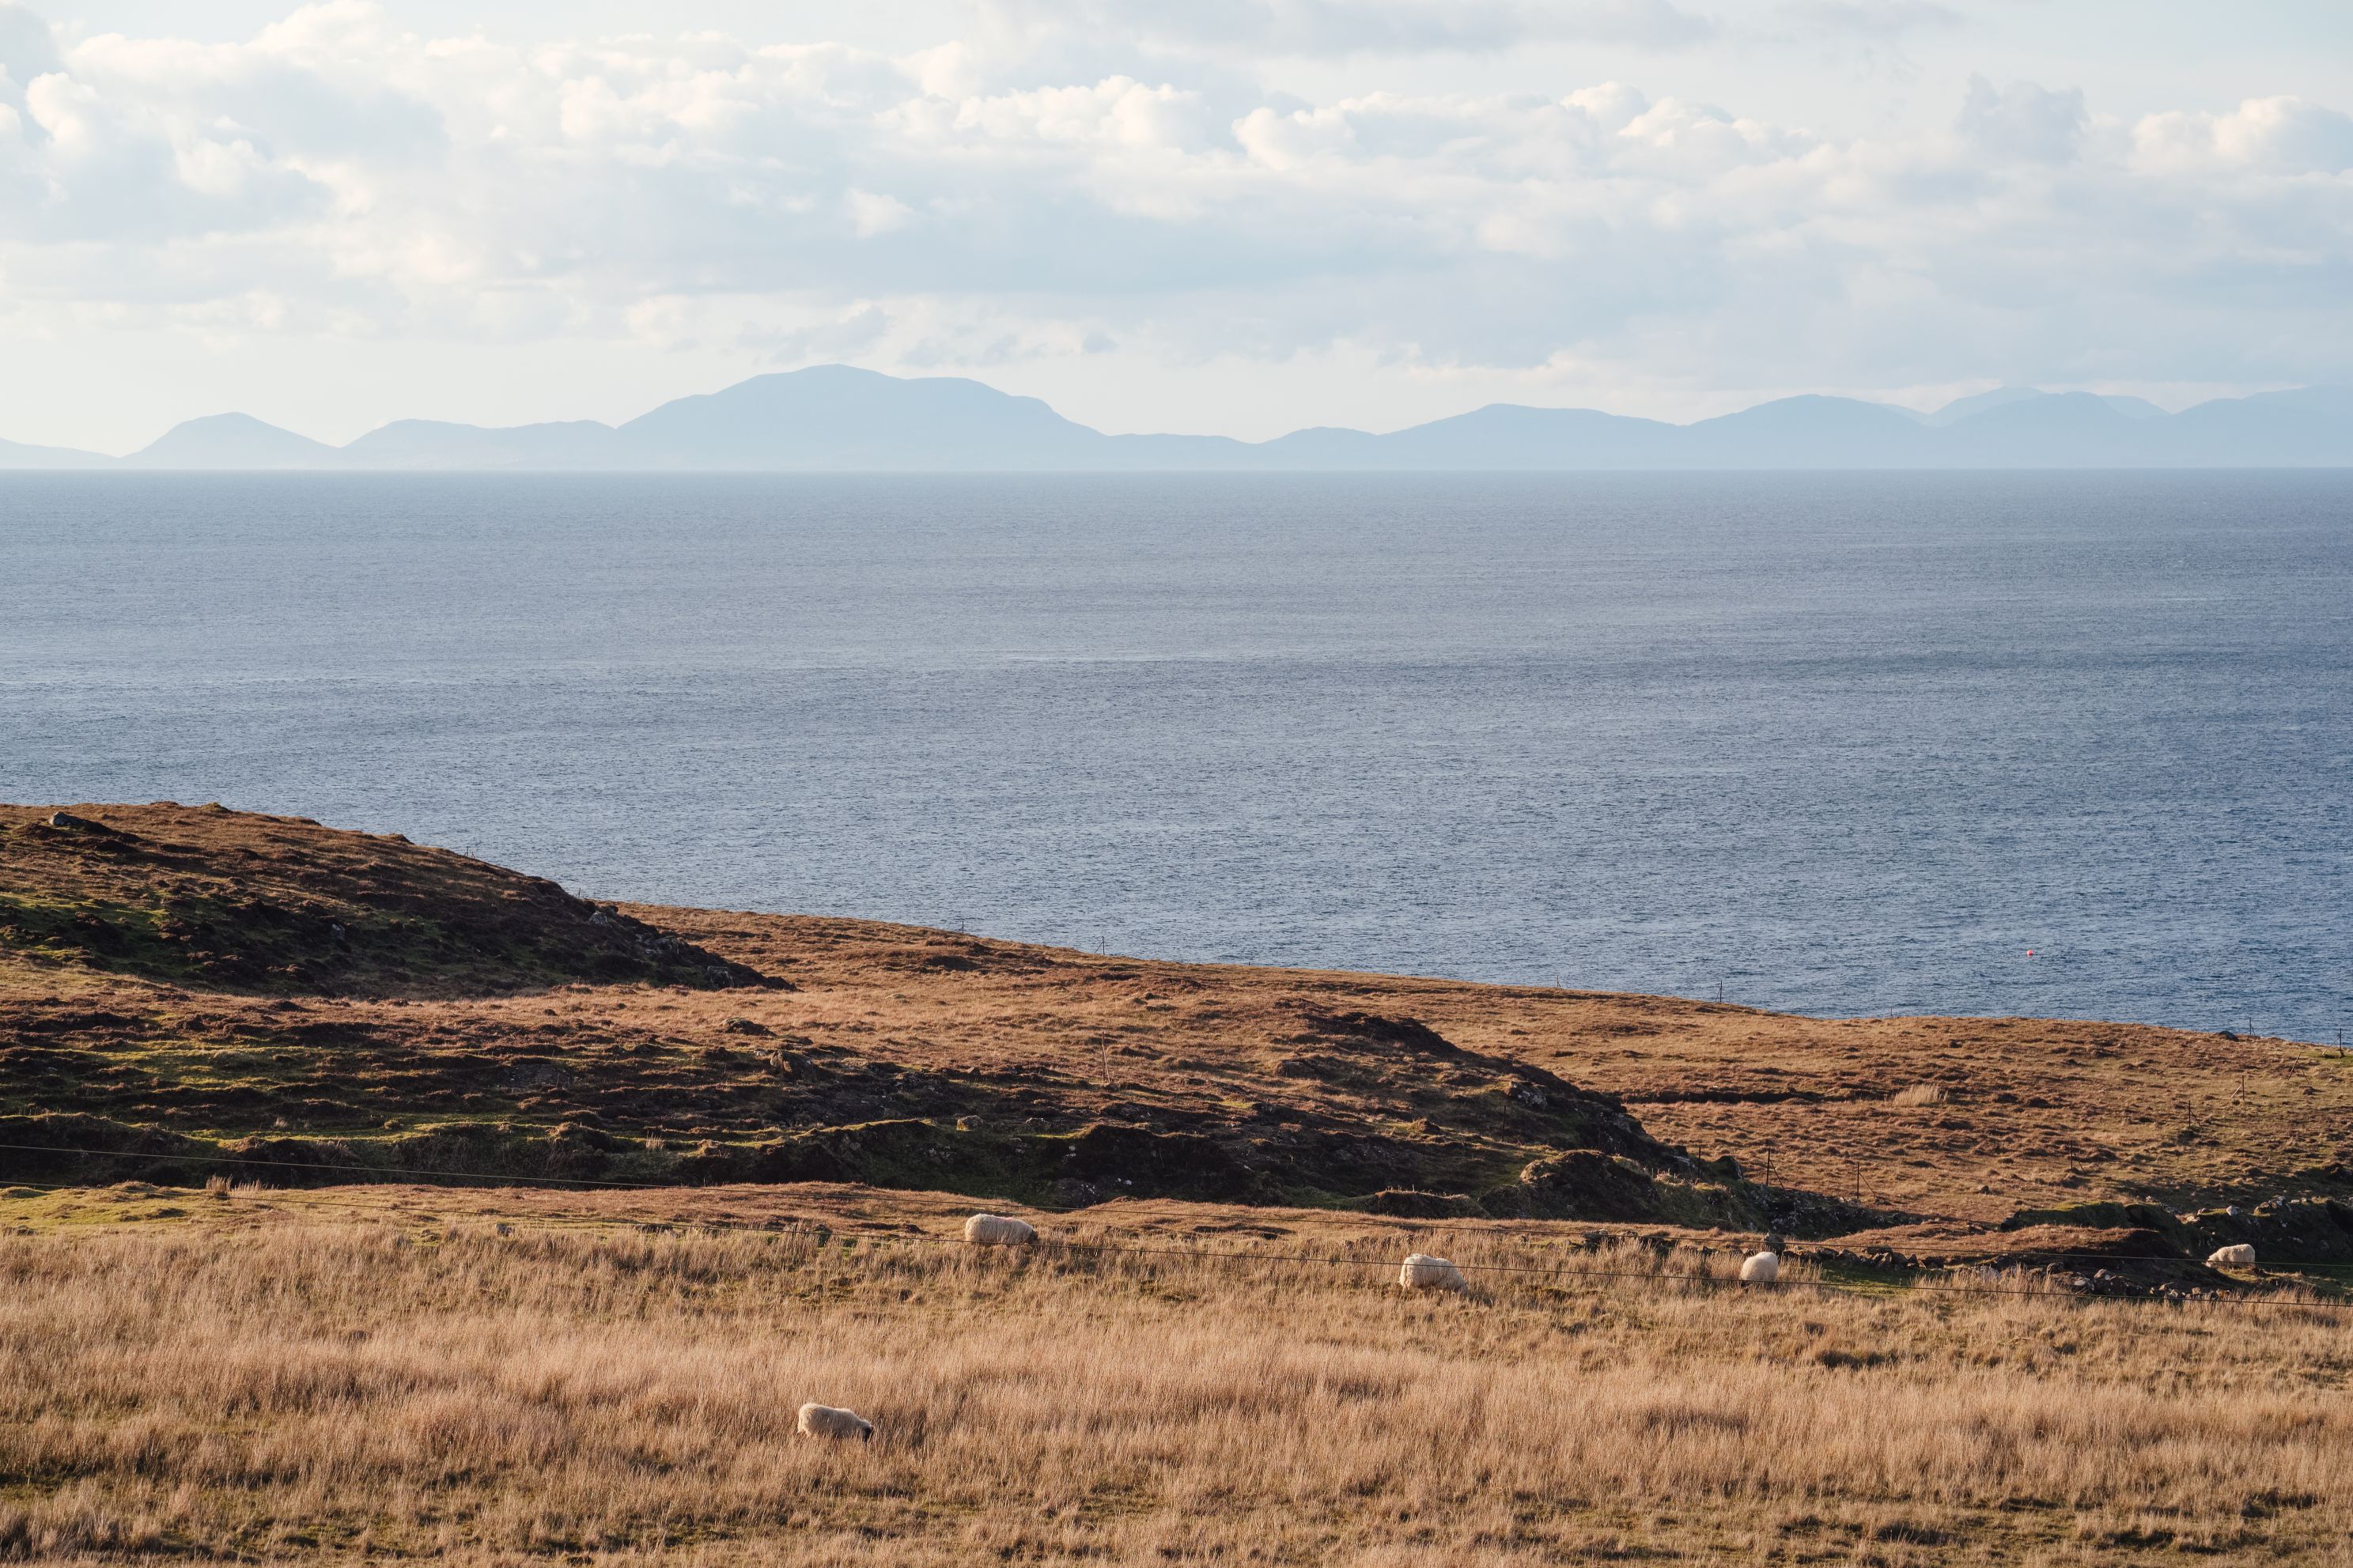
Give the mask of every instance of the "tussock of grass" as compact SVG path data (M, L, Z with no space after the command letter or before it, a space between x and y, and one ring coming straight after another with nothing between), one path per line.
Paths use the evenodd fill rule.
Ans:
M1891 1103L1906 1107L1926 1107L1946 1104L1950 1097L1945 1086L1933 1084L1918 1084L1903 1089L1891 1096Z
M1732 1263L1631 1247L1576 1258L1580 1269L1670 1276L1649 1283L1475 1269L1469 1298L1402 1295L1386 1253L1356 1268L1052 1247L1016 1252L829 1237L808 1226L773 1235L495 1230L470 1219L412 1227L289 1221L231 1233L182 1227L0 1240L0 1554L121 1557L431 1554L463 1563L696 1552L712 1563L1544 1563L1599 1554L1701 1559L1718 1553L1885 1562L2090 1561L2156 1544L2264 1561L2340 1551L2353 1522L2353 1352L2332 1314L2149 1309L2041 1296L1833 1298L1675 1284ZM852 1406L879 1425L871 1446L797 1440L792 1413L807 1398ZM1458 1262L1566 1264L1563 1251L1493 1232L1448 1237Z

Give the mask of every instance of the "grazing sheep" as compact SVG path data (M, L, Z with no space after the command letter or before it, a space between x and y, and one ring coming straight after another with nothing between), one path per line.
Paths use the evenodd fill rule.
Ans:
M963 1230L965 1242L985 1246L1028 1244L1037 1239L1034 1227L1018 1218L977 1213L968 1218Z
M874 1429L872 1424L849 1409L832 1407L813 1402L802 1405L797 1413L797 1430L801 1435L828 1439L846 1439L853 1436L862 1441L871 1441Z
M1770 1284L1777 1283L1780 1259L1775 1252L1761 1251L1746 1257L1740 1267L1738 1279L1744 1285L1753 1283Z
M2218 1248L2206 1258L2206 1265L2212 1269L2229 1267L2253 1268L2256 1261L2255 1248L2250 1244L2233 1244Z
M1440 1289L1461 1291L1467 1289L1467 1283L1460 1268L1450 1261L1434 1256L1414 1253L1406 1258L1400 1269L1398 1283L1401 1288L1416 1289Z

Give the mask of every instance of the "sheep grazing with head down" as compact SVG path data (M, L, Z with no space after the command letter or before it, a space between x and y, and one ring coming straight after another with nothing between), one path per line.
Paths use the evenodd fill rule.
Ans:
M985 1214L976 1214L966 1220L964 1229L964 1239L968 1243L989 1246L1029 1244L1036 1239L1036 1232L1030 1225L1018 1218Z
M833 1407L812 1402L802 1405L797 1413L797 1430L802 1436L836 1440L854 1437L861 1441L871 1441L874 1429L872 1424L848 1409Z
M2206 1265L2211 1268L2220 1268L2227 1267L2253 1268L2256 1261L2256 1250L2250 1244L2233 1244L2218 1248L2206 1258Z
M1778 1256L1771 1251L1761 1251L1746 1257L1740 1267L1738 1278L1742 1284L1772 1284L1778 1281L1780 1260Z
M1415 1289L1440 1289L1459 1291L1467 1290L1467 1283L1460 1268L1450 1261L1430 1255L1415 1253L1404 1259L1398 1281L1401 1288Z

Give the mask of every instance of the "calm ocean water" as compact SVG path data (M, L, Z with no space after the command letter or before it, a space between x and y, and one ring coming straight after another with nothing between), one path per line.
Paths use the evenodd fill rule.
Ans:
M2353 474L829 479L0 475L0 799L220 801L463 847L598 896L902 919L1123 952L1674 992L1839 1016L1914 1011L2108 1016L2335 1039L2353 1000Z

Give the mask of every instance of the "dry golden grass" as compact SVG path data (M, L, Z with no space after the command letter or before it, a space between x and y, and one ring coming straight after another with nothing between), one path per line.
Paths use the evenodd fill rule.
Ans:
M244 1167L203 1187L0 1194L0 1557L207 1562L429 1555L457 1563L1037 1563L2099 1562L2192 1552L2243 1562L2353 1560L2353 1315L2295 1304L2173 1306L2051 1296L2013 1275L2000 1292L1824 1293L1794 1258L1786 1289L1739 1290L1723 1280L1752 1237L1609 1227L1526 1220L1430 1226L1360 1213L1124 1198L1038 1220L1053 1244L1012 1254L945 1244L974 1199L819 1185L557 1193L384 1187L272 1194ZM985 1130L1203 1127L1278 1159L1313 1147L1286 1129L1371 1129L1399 1148L1490 1142L1482 1079L1413 1100L1297 1059L1308 1009L1423 1021L1456 1045L1622 1096L1651 1131L1797 1186L1899 1205L1933 1219L1897 1237L1908 1251L1967 1258L2013 1209L2151 1192L2176 1202L2345 1186L2353 1062L2289 1042L2039 1020L1805 1019L1664 998L1130 960L861 921L641 908L637 916L796 987L718 993L609 984L270 1000L0 954L0 1103L30 1119L75 1110L173 1131L397 1136L428 1121L544 1128L595 1117L668 1146L761 1137L815 1120L976 1121ZM204 820L211 847L301 868L360 849L314 826ZM875 1443L842 1448L792 1435L805 1399L853 1405L879 1422ZM1402 1296L1395 1264L1419 1248L1472 1267L1470 1296ZM2061 1254L2079 1232L2040 1226L2002 1237ZM807 1082L760 1038L831 1064Z
M1113 1253L1081 1245L985 1252L930 1242L960 1205L937 1197L831 1189L768 1194L805 1216L780 1232L641 1234L609 1218L660 1200L403 1191L268 1195L126 1194L139 1225L88 1224L99 1198L7 1200L48 1227L0 1239L0 1551L21 1557L244 1559L426 1553L461 1563L633 1560L666 1554L714 1563L1523 1563L1629 1559L1913 1563L2115 1562L2193 1551L2230 1561L2338 1560L2353 1540L2353 1333L2342 1314L1903 1291L1882 1298L1697 1288L1656 1274L1724 1271L1732 1256L1667 1259L1637 1247L1577 1253L1569 1226L1461 1225L1419 1238L1464 1262L1641 1274L1641 1280L1478 1269L1471 1298L1406 1296L1390 1285L1406 1231L1355 1217L1309 1219L1283 1250L1355 1250L1365 1267ZM871 1446L797 1439L793 1410L807 1398L853 1406L879 1424ZM1265 1228L1261 1212L1192 1207L1197 1244L1246 1249ZM906 1231L846 1249L806 1216L849 1212Z

